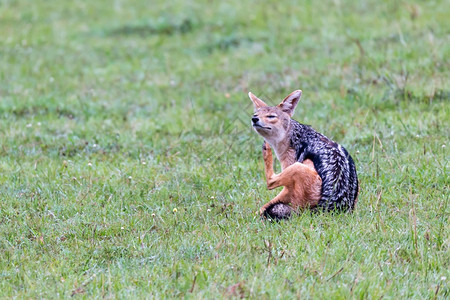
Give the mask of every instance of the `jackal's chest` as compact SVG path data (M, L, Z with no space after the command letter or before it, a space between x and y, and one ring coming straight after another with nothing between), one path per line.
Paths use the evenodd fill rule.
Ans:
M278 155L277 153L277 157L281 164L283 170L289 166L293 164L297 161L296 158L296 151L292 148L290 148L281 155Z

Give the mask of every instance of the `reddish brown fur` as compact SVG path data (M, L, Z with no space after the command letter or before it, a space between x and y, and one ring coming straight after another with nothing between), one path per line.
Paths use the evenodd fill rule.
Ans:
M261 216L267 208L273 204L279 203L290 204L295 209L311 208L316 206L321 196L321 187L322 181L314 168L312 161L306 160L302 163L296 162L288 166L279 174L274 174L273 167L273 158L271 149L268 143L266 141L263 150L263 155L265 166L265 170L267 186L269 190L282 186L285 188L273 199L264 205L260 210Z
M290 147L290 143L287 133L289 130L290 119L299 100L301 95L301 91L294 91L283 100L278 106L271 107L249 92L249 96L253 102L255 107L255 116L259 119L258 123L263 127L256 127L255 130L264 137L265 141L263 149L263 156L265 164L265 171L268 189L272 189L283 186L283 190L273 199L260 208L260 213L263 215L266 209L270 206L277 203L289 204L295 209L313 208L317 205L321 197L321 193L322 181L315 168L311 160L306 160L302 163L296 161L296 151ZM271 147L273 147L284 171L278 174L274 174L273 167L273 159Z

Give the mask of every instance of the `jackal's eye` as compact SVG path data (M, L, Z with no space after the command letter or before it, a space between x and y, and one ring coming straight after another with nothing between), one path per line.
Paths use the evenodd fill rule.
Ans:
M267 116L269 119L273 119L277 117L276 115L271 115Z

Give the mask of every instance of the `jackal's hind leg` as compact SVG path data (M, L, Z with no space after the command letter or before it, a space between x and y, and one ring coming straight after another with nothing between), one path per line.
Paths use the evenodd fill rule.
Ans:
M269 144L265 141L264 142L262 147L263 161L264 159L265 174L267 183L269 186L269 179L274 175L273 164L273 157L271 148Z
M269 190L281 186L285 188L273 199L260 208L261 215L264 215L265 210L269 207L277 203L291 204L293 209L304 208L311 208L316 206L321 196L321 187L322 181L315 169L305 164L296 162L283 170L280 174L273 174L273 167L272 170L272 174L268 173L266 168L267 183ZM268 161L265 160L266 166Z
M270 145L266 142L264 142L262 150L264 162L265 170L266 181L268 189L271 190L278 187L282 186L279 181L279 175L281 174L275 174L273 168L273 158L272 151Z
M289 192L286 188L282 188L284 189L274 198L270 201L263 205L260 209L260 215L264 215L264 213L266 210L266 209L275 204L282 203L288 205L290 202L290 197Z

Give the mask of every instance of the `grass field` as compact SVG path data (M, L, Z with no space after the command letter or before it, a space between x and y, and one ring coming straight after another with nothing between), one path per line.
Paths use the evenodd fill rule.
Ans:
M0 0L0 298L171 298L344 299L448 299L450 275L449 139L450 135L449 44L450 25L448 1L130 1L53 1ZM356 161L361 188L357 210L352 214L333 215L304 213L279 223L262 221L255 212L280 190L266 191L261 153L262 140L251 128L252 105L247 96L248 90L274 105L295 89L303 89L303 96L294 117L344 145Z

